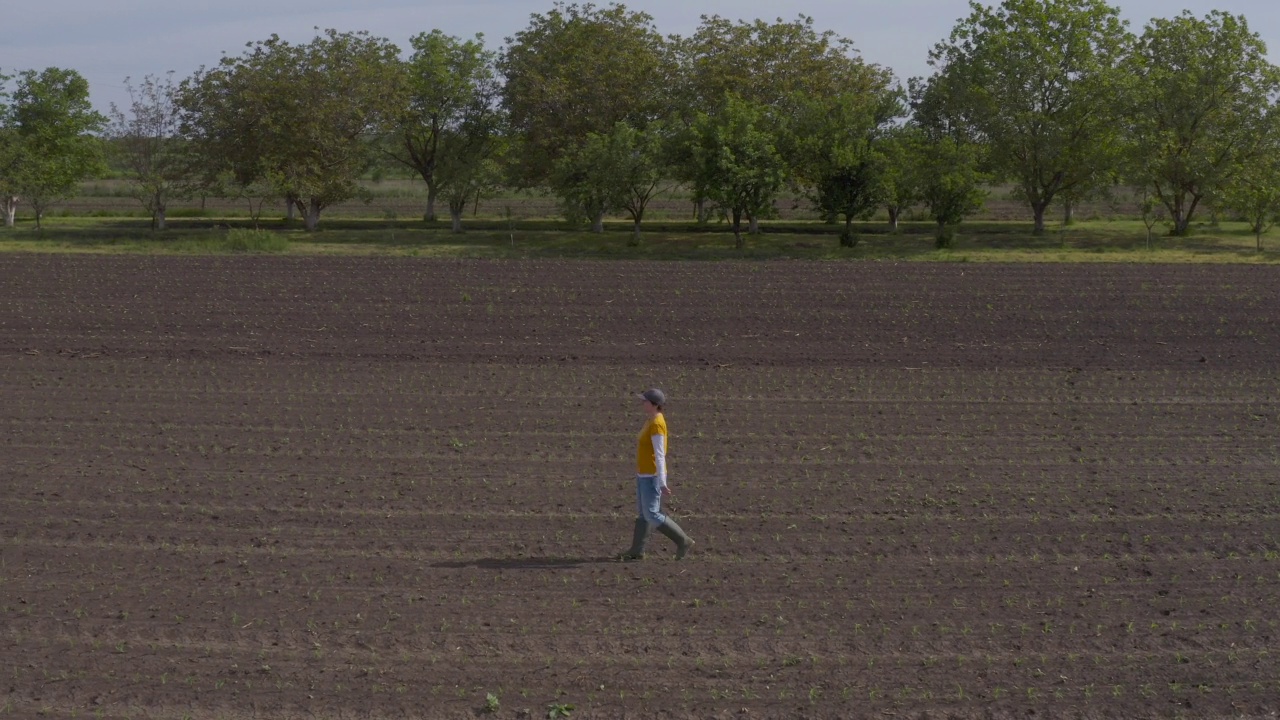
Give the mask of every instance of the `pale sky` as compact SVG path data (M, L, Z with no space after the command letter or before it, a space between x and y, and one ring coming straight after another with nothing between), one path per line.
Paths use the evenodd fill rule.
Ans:
M0 72L56 66L76 69L89 80L96 105L105 112L108 102L125 103L124 78L175 71L180 80L203 65L214 66L224 52L238 56L248 42L264 39L275 33L292 42L306 42L315 36L314 27L344 31L367 30L407 49L410 36L437 28L452 35L469 37L482 31L490 48L501 48L504 39L527 26L530 15L552 9L552 0L364 0L363 4L330 0L222 0L218 2L159 0L45 0L7 3L0 40ZM794 19L799 13L814 17L816 27L850 38L866 60L892 68L900 79L928 74L927 53L934 44L948 36L956 21L969 13L967 0L696 0L632 0L626 7L650 13L662 34L690 34L697 26L701 14L718 14L731 19ZM1122 0L1116 3L1137 34L1151 17L1171 17L1188 8L1200 17L1214 8L1247 16L1251 28L1267 42L1272 61L1280 65L1280 3L1275 0Z

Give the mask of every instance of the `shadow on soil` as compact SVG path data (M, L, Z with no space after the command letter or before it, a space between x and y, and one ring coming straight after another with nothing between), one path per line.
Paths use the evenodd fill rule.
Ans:
M442 562L433 564L432 567L441 568L471 568L494 569L543 569L570 568L593 564L610 563L617 562L613 557L572 558L532 557L530 558L484 558L472 560Z

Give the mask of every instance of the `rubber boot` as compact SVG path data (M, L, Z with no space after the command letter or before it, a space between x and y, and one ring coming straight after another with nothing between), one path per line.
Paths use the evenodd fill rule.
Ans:
M672 520L668 518L665 523L656 529L677 544L676 560L680 560L685 557L695 544L694 540L687 536L681 528Z
M636 517L633 533L633 540L630 549L616 556L616 560L629 561L642 560L644 557L645 545L650 529L646 520L642 518Z

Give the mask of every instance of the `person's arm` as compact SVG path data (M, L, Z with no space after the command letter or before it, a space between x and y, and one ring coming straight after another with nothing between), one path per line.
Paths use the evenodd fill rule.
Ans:
M651 438L653 446L658 483L659 487L665 489L667 485L666 446L666 436L655 433Z

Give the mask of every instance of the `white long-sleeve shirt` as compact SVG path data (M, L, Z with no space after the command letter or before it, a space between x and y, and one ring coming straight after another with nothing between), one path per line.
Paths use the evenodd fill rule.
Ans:
M651 438L654 450L654 457L657 470L656 477L658 478L660 487L667 487L666 447L665 446L666 437L661 435L655 435Z

